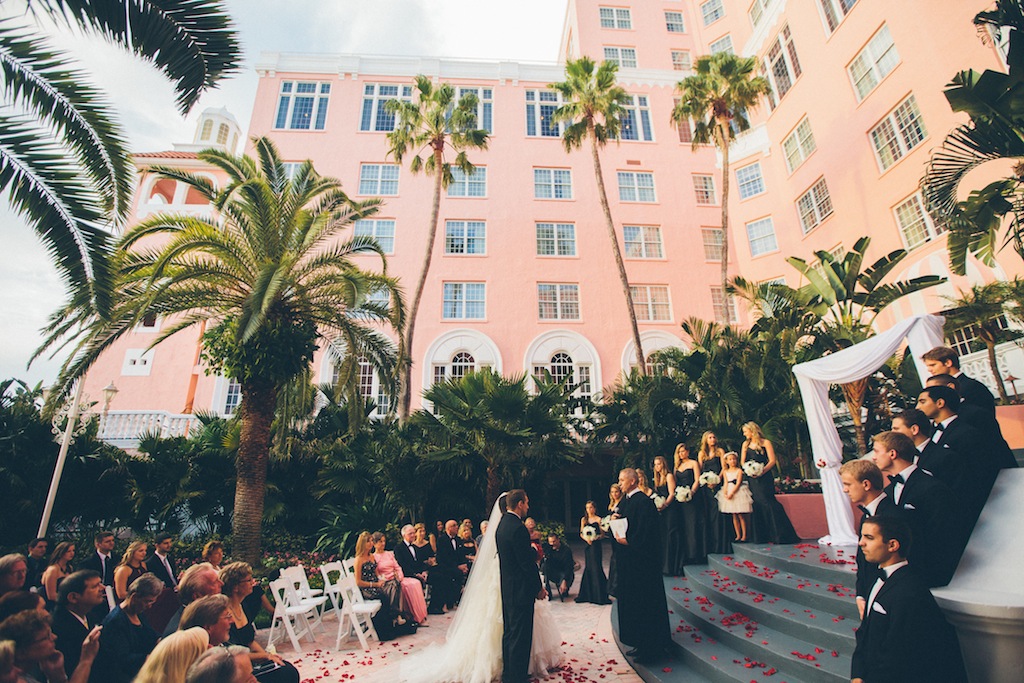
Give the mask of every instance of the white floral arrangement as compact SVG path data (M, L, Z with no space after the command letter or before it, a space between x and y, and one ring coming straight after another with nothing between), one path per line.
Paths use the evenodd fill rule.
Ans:
M675 498L678 502L683 503L689 502L693 498L693 493L691 488L687 486L677 486L675 492Z
M602 517L599 523L600 528L605 532L610 531L610 526L612 518L609 514L608 516Z
M653 500L657 508L664 506L667 501L665 497L658 495L653 497Z
M587 541L592 542L597 539L597 532L592 526L587 525L583 529L581 533L582 538Z
M701 474L699 480L700 485L707 487L711 487L719 485L721 482L721 477L715 472L709 471Z
M764 466L762 463L755 461L749 460L744 463L742 468L745 474L748 476L756 478L762 474L764 470Z

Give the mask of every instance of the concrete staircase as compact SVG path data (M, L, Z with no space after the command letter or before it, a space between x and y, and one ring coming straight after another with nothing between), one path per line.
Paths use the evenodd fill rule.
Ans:
M685 578L665 578L665 586L673 631L673 656L650 666L635 665L637 672L645 681L662 683L693 682L838 683L849 681L850 662L855 643L854 630L859 623L854 596L854 547L838 549L803 542L797 545L737 544L731 555L711 555L707 565L687 566ZM612 625L617 631L617 617L613 608Z

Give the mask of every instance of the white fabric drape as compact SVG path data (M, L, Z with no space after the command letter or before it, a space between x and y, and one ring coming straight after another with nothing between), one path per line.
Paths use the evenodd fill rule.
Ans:
M838 469L843 462L841 442L833 418L828 396L829 384L841 384L855 381L871 375L897 351L905 339L908 343L921 379L929 376L919 356L933 348L943 344L943 317L933 315L921 315L901 321L892 328L854 346L818 359L793 366L793 371L797 378L807 419L814 461L824 461L825 467L819 469L821 479L829 531L819 542L840 545L855 545L858 539L854 529L852 511L847 497L843 492Z

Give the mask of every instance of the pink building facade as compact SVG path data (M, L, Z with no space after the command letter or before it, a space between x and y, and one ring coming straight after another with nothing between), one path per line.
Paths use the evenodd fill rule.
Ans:
M923 210L917 186L930 151L960 119L951 113L941 91L952 74L961 69L1000 67L998 49L980 43L969 20L989 2L882 2L878 0L706 0L570 0L559 53L562 60L583 55L620 62L620 83L632 97L622 141L602 150L604 177L633 295L645 353L685 344L680 322L690 316L746 324L749 316L719 290L721 161L713 147L692 150L688 133L669 124L676 86L700 54L727 49L761 58L776 93L751 116L754 127L736 142L731 153L730 260L735 272L755 281L779 279L794 287L802 283L784 258L849 247L859 235L872 236L871 258L904 246L912 251L900 276L948 272L942 228ZM438 236L413 346L415 408L422 390L437 380L487 366L508 375L547 369L558 377L571 373L581 392L596 396L629 369L635 356L625 306L603 222L589 153L566 153L550 114L559 102L547 84L564 79L563 63L490 62L429 58L268 53L255 65L260 76L247 137L269 135L287 161L312 160L319 173L335 176L355 198L382 197L381 213L354 229L377 238L388 253L388 268L411 290L425 251L433 181L389 159L387 135L395 123L383 106L388 99L413 97L412 78L419 73L479 96L478 123L491 131L488 150L469 153L477 173L457 179L442 198ZM198 332L186 332L143 354L161 320L120 340L90 373L86 390L96 395L112 379L120 390L111 407L108 437L125 438L142 423L175 433L193 410L233 411L239 395L229 380L205 375L197 360ZM207 211L172 181L158 181L145 171L151 164L172 164L202 170L193 152L214 143L231 149L239 128L225 111L205 113L193 142L170 152L135 156L141 172L136 197L138 218L157 210ZM994 270L972 261L968 277L900 303L882 325L917 312L939 312L957 286L1011 276L1021 267L1012 253ZM314 365L315 381L330 381L334 369L322 350ZM371 373L365 372L365 392L381 399Z

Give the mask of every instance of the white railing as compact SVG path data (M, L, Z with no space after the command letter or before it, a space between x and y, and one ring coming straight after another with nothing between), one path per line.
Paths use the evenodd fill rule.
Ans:
M1024 350L1016 342L1005 342L996 346L996 356L999 372L1004 380L1004 385L1009 395L1024 393ZM994 396L998 397L997 385L989 361L987 350L982 350L960 357L961 370L967 375L985 384L992 392ZM1014 382L1005 381L1007 377L1012 375Z
M163 438L186 436L199 424L197 418L191 414L174 414L163 411L110 411L101 420L98 437L108 443L119 446L136 445L143 434L155 434Z

